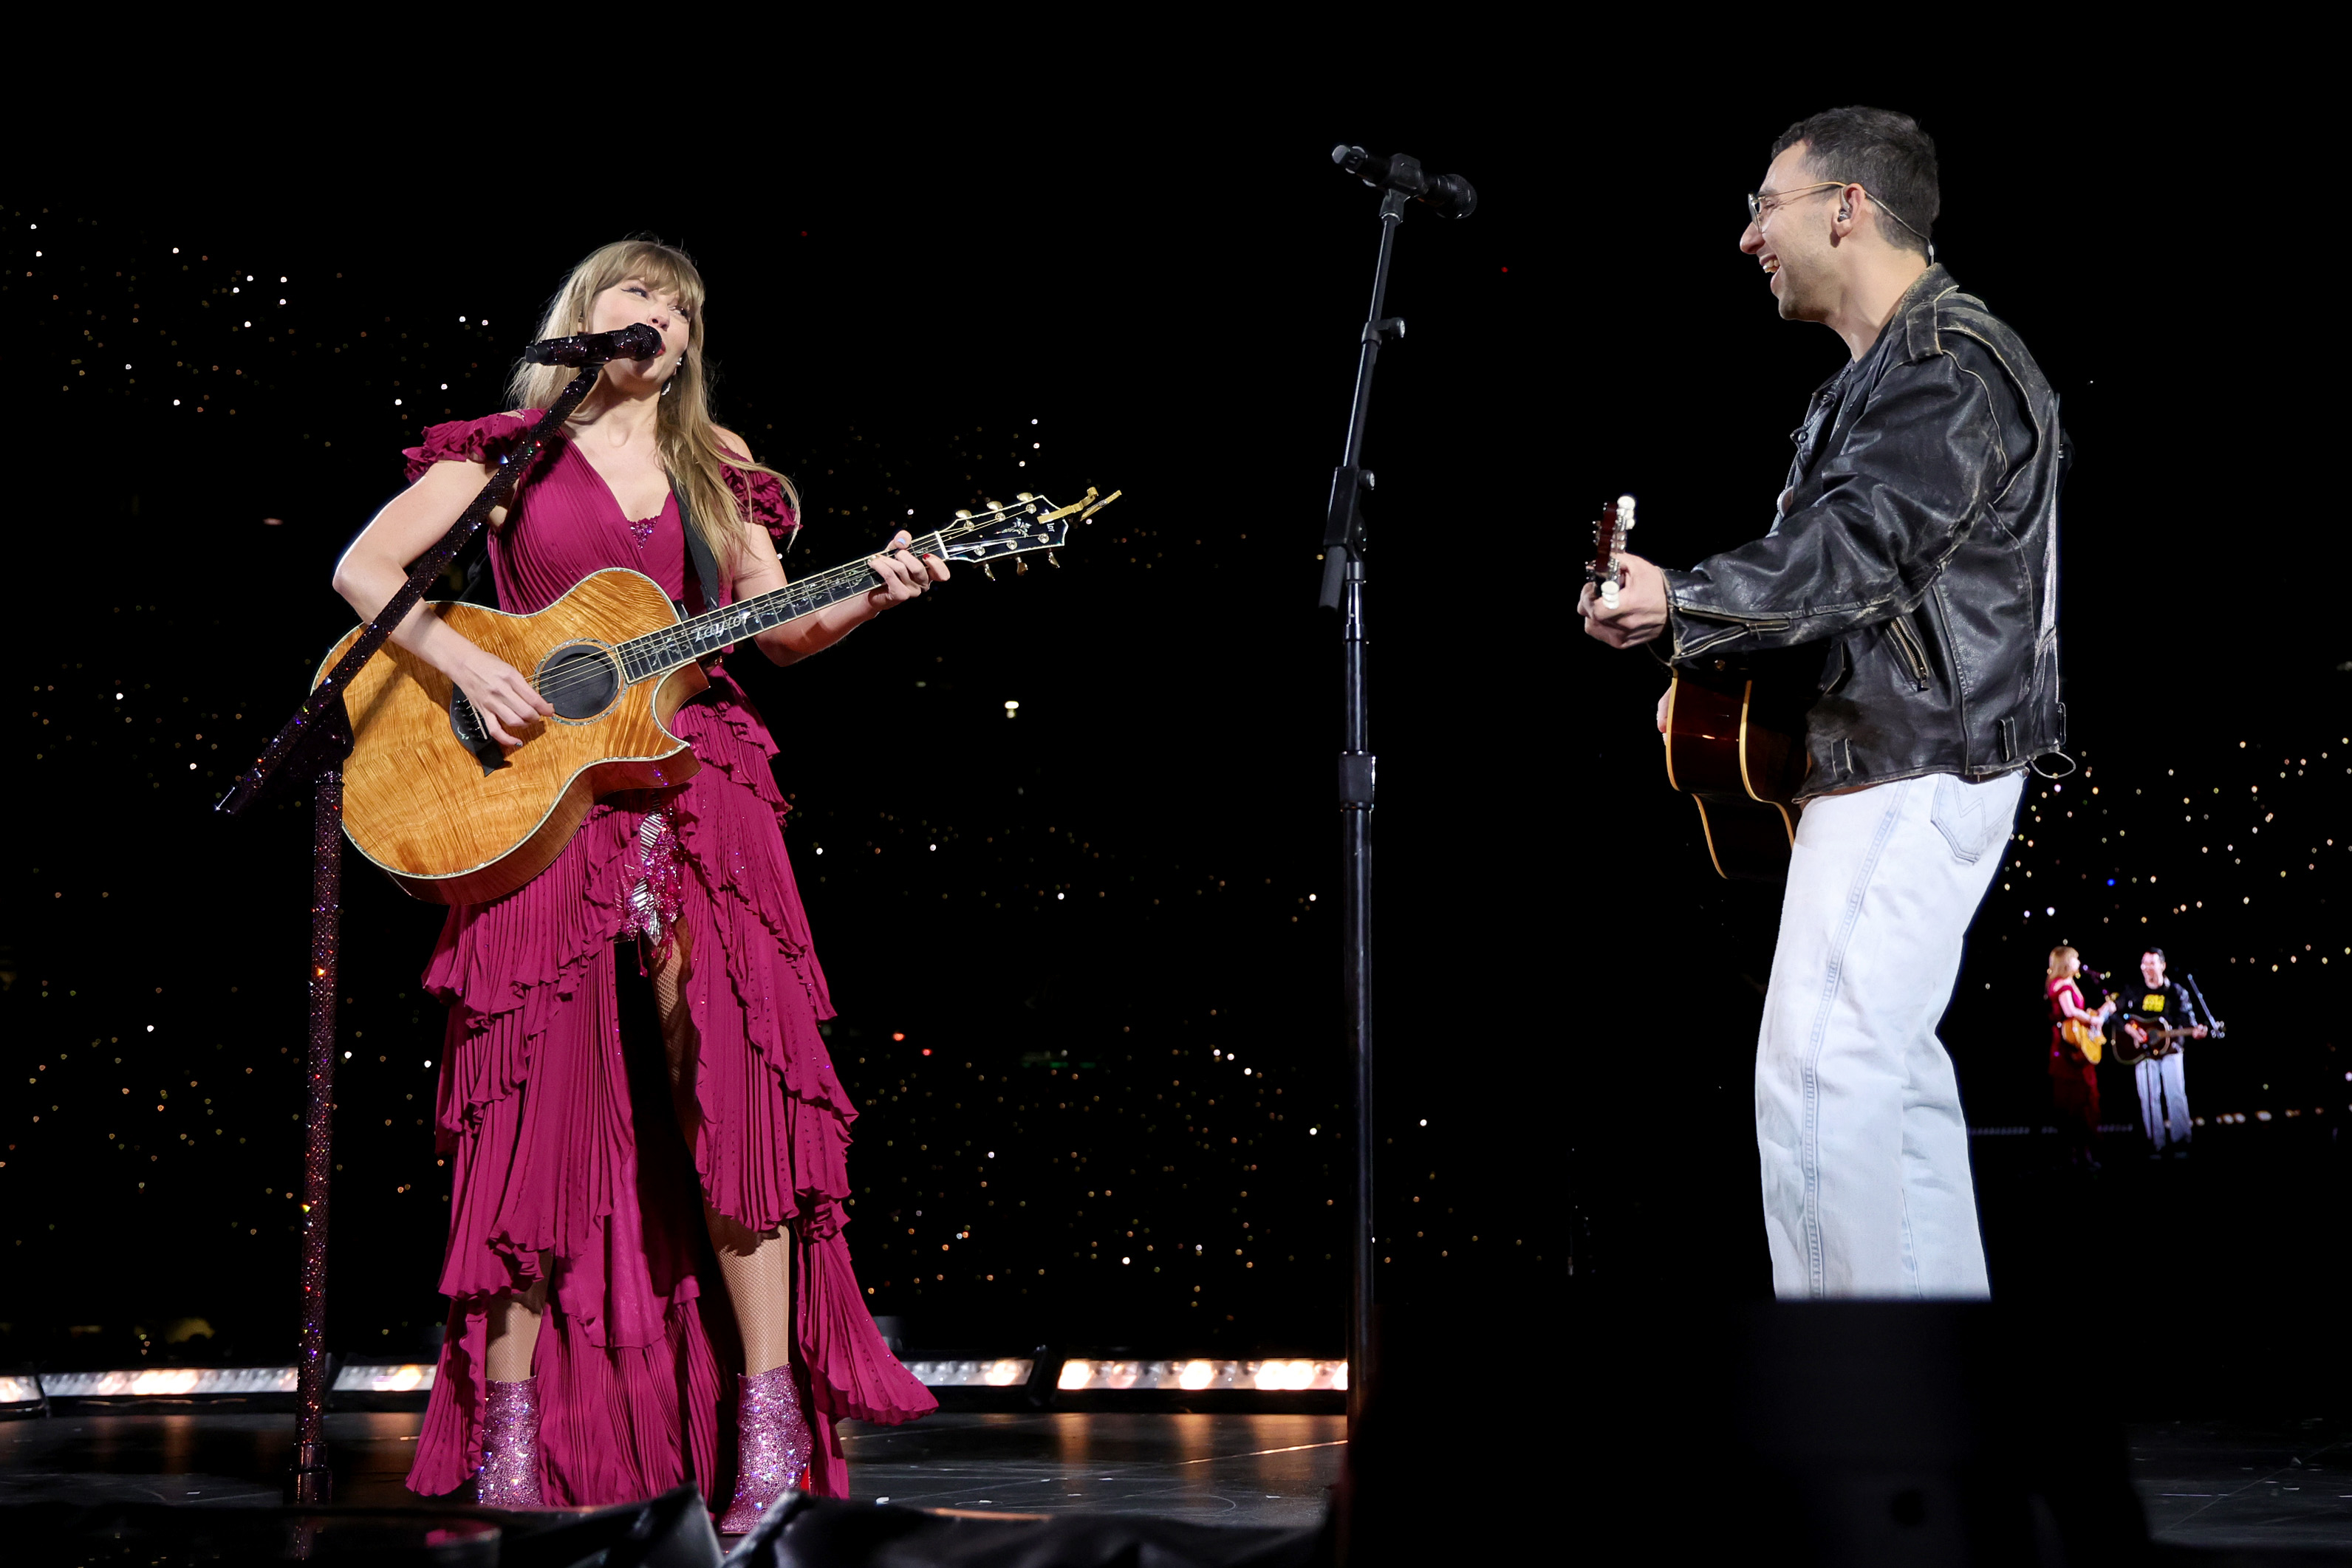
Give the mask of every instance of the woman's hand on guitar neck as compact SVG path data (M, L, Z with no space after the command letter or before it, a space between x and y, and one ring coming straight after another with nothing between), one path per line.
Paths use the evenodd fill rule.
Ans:
M504 661L470 643L445 671L469 700L488 736L509 749L524 744L518 734L555 712L552 706L521 673Z
M883 552L869 559L869 563L882 582L866 595L866 603L875 614L919 596L932 582L948 580L950 571L947 562L928 553L918 557L908 549L912 538L903 528L895 535Z
M880 584L863 595L840 601L826 609L759 633L757 643L772 663L785 666L830 646L858 626L893 607L917 598L934 583L949 580L949 563L935 555L913 553L909 533L902 529L894 535L880 553L867 559ZM753 529L754 571L737 577L737 597L742 600L783 585L785 579L766 535Z
M1613 612L1600 601L1596 587L1588 581L1579 597L1578 609L1589 634L1616 648L1633 647L1654 640L1665 628L1668 619L1668 604L1661 570L1635 554L1622 554L1617 558L1623 569L1624 580L1619 590L1619 606Z

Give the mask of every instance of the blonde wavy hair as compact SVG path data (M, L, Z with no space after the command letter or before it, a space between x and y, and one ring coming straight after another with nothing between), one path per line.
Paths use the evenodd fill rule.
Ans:
M2079 952L2072 946L2059 946L2051 950L2045 977L2054 979L2069 972L2067 966L2071 963L2079 964Z
M632 277L677 298L688 319L688 345L656 404L656 444L666 469L686 503L693 523L726 574L734 576L742 549L740 525L750 522L721 474L721 462L743 474L772 474L780 483L797 519L801 512L799 495L787 476L744 454L730 454L719 444L709 406L710 376L705 358L707 289L698 269L685 251L641 236L603 246L579 263L551 298L536 339L585 332L592 301L603 291ZM509 396L517 409L545 409L581 371L562 367L518 364L509 383Z

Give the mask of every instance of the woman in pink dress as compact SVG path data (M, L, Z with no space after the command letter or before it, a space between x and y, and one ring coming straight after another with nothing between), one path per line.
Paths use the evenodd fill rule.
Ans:
M719 1529L739 1533L787 1486L845 1494L836 1417L902 1423L936 1406L877 1334L842 1237L850 1107L817 1029L833 1013L780 831L786 806L770 769L778 750L759 713L722 667L672 721L702 766L683 786L613 797L596 807L559 859L522 889L488 904L452 907L424 982L450 1009L437 1103L438 1146L452 1166L451 1228L440 1285L453 1306L409 1487L435 1496L474 1481L479 1501L504 1506L593 1506L640 1499L688 1479L732 1500ZM705 608L686 534L698 529L717 565L722 603L783 586L777 546L796 528L795 497L708 412L701 277L682 252L635 240L604 246L579 265L551 306L541 337L651 325L664 347L652 360L614 362L491 521L488 558L501 610L530 613L605 567L635 568L691 610ZM526 367L515 378L517 413L436 426L407 455L411 486L372 520L337 568L334 586L364 617L380 609L575 371ZM393 636L461 687L501 746L523 745L551 709L526 677L419 607ZM944 561L908 554L903 532L873 562L880 587L757 636L760 651L780 665L809 656L949 574ZM651 978L670 1091L632 1093L620 1020L615 952ZM743 1357L731 1400L703 1320L699 1268L712 1253Z

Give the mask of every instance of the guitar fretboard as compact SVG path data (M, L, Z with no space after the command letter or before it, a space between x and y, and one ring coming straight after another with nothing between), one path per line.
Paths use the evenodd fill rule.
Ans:
M822 571L777 590L709 612L617 645L627 685L662 674L717 653L729 645L872 589L882 580L871 566L862 559ZM916 539L904 548L915 555L944 551L944 529Z

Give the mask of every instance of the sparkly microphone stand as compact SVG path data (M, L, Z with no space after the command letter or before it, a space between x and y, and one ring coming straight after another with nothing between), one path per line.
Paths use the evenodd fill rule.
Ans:
M496 508L509 498L519 479L600 377L599 366L616 353L567 349L582 340L553 340L533 348L533 357L584 368L559 394L519 449L499 459L500 467L436 547L415 561L406 580L215 807L237 815L266 795L310 783L313 803L311 936L301 1267L303 1307L298 1363L296 1458L290 1490L292 1501L307 1505L329 1501L332 1488L323 1427L331 1369L325 1342L327 1258L341 905L342 767L353 742L343 695L352 680Z
M1371 838L1376 759L1369 748L1365 605L1366 530L1360 502L1374 486L1374 475L1360 466L1374 370L1381 345L1404 336L1404 320L1382 316L1395 237L1410 200L1419 199L1434 211L1465 218L1476 208L1476 193L1458 176L1427 176L1414 158L1401 155L1381 158L1344 144L1332 150L1333 162L1383 192L1378 214L1381 227L1369 317L1360 335L1359 361L1341 464L1335 471L1323 543L1322 607L1341 611L1343 737L1338 779L1344 822L1343 969L1353 1118L1353 1147L1347 1409L1350 1441L1357 1437L1371 1377L1375 1230L1371 949Z

